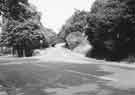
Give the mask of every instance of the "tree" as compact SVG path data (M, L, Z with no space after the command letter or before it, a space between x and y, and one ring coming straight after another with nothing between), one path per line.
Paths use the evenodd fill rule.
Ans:
M39 48L40 46L40 42L41 40L45 41L45 38L41 28L40 16L41 16L39 12L37 12L35 8L26 1L24 0L12 0L9 2L10 1L5 2L9 5L7 6L6 4L6 6L8 10L7 12L3 11L2 10L3 16L6 20L6 21L3 25L3 31L1 35L1 45L5 46L12 47L16 50L17 50L18 56L22 57L24 55L23 52L24 51L26 56L31 56L34 48ZM5 14L7 14L7 15L3 15Z
M67 35L72 32L78 32L78 31L82 33L85 31L85 27L87 27L87 17L89 13L89 12L84 11L76 10L74 14L66 21L65 26L64 24L59 34L58 35L59 37L65 40Z
M86 34L88 35L89 40L92 44L94 48L100 51L103 51L108 52L108 55L106 56L110 56L112 59L109 60L115 60L120 59L123 57L125 57L131 53L135 52L135 45L132 43L135 43L135 38L134 40L135 32L135 27L134 29L135 23L135 1L133 0L125 0L127 1L121 0L96 0L92 7L90 14L88 19L89 27Z
M21 4L25 5L26 3L28 6L28 0L0 0L0 15L2 15L9 18L13 18L17 19L19 17L19 13L20 15L23 10L24 12L24 9L22 5Z
M44 32L42 32L44 35L44 37L49 46L54 46L56 43L57 38L57 34L53 31L54 30L46 27L45 27L41 24L40 26L42 31Z

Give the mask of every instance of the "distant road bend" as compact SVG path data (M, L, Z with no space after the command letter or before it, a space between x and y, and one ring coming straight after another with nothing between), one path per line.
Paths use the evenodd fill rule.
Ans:
M42 50L39 55L34 58L37 58L41 60L41 61L50 62L66 62L77 63L81 63L79 64L84 63L89 63L90 61L90 59L86 57L85 58L85 54L82 54L74 52L68 49L62 47L58 45L59 46L49 48L45 50Z

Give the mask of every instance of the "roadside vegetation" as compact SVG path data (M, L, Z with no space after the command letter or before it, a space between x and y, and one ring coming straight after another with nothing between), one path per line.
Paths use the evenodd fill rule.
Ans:
M37 11L35 6L31 5L27 0L0 0L0 16L2 16L2 23L0 23L0 27L2 28L2 32L0 34L0 93L3 89L9 95L49 95L43 90L47 87L63 87L64 85L59 84L55 84L55 82L66 82L71 84L74 82L81 83L82 79L77 81L78 78L83 78L83 81L87 81L81 76L77 76L78 74L69 77L70 74L64 71L63 72L64 77L59 74L63 71L58 66L58 72L55 68L43 67L39 61L33 59L25 58L17 58L20 57L31 57L36 49L45 49L53 46L58 43L65 43L65 47L73 51L84 54L85 53L87 57L104 60L120 62L118 61L125 61L129 63L135 62L135 0L96 0L93 5L90 11L76 10L74 13L66 22L62 27L58 35L52 29L46 28L48 27L42 25L41 20L41 13ZM96 69L92 67L90 68L89 63L87 67L84 66L83 71L86 67L89 70ZM66 64L61 68L64 68L70 64ZM57 67L57 64L51 64L52 66ZM11 54L15 56L7 56L7 54ZM55 55L59 56L58 54L59 50ZM75 67L76 66L71 66L70 69ZM72 59L72 55L68 55L71 57ZM46 60L44 56L42 58ZM93 63L96 63L94 59ZM46 64L50 64L48 61ZM69 73L72 73L71 69ZM81 66L85 64L81 64L80 68ZM102 82L101 80L97 82Z
M133 0L125 0L127 1L119 0L96 0L93 5L91 9L91 11L82 11L77 10L72 17L69 18L66 23L62 28L60 33L59 34L60 37L66 39L67 36L72 32L80 32L83 34L84 32L87 38L88 36L88 40L92 48L87 55L88 57L92 57L98 59L103 59L111 61L117 61L128 60L128 58L134 60L133 59L135 55L135 32L134 34L135 28L134 29L135 23L135 1Z
M28 0L11 0L9 1L5 0L1 0L0 6L1 6L0 12L2 16L3 21L2 24L2 32L0 36L0 45L1 47L12 48L12 53L17 56L20 57L26 56L27 57L32 56L32 54L35 48L36 49L45 48L49 46L50 43L52 43L52 38L56 39L56 35L55 32L54 34L52 29L47 29L49 28L44 27L40 21L41 17L41 13L36 10L36 7L28 3Z
M25 56L30 57L28 56L32 56L33 51L36 49L47 48L45 47L53 46L57 43L65 42L66 44L65 48L66 47L73 50L81 44L85 44L83 40L86 40L85 43L91 45L89 46L93 48L90 48L89 52L87 52L87 56L90 57L98 59L103 59L111 61L120 61L134 59L135 53L135 37L134 39L135 33L134 34L135 28L134 29L135 24L135 1L133 0L121 1L123 0L96 0L92 6L91 10L90 11L78 10L76 9L74 13L66 22L62 27L58 35L55 34L52 29L49 29L43 26L40 20L41 18L41 13L37 11L35 7L27 2L29 1L27 0L11 0L10 2L6 0L1 0L0 7L1 5L0 12L1 16L2 14L3 19L3 23L1 24L2 30L2 32L0 38L0 43L1 47L4 47L11 48L12 53L20 57ZM81 47L80 50L78 51L81 51Z

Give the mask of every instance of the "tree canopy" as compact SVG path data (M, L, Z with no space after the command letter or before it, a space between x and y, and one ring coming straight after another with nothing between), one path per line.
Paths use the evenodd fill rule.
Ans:
M25 8L24 10L25 5L29 5L28 0L0 0L0 14L4 16L9 18L20 19L20 17L18 16L25 14L22 12L26 12Z
M4 22L2 26L3 32L2 30L1 39L1 45L11 47L18 47L19 49L22 48L26 49L30 51L35 47L36 48L40 48L40 44L41 40L46 43L43 44L49 44L46 41L47 38L46 37L44 34L44 31L48 31L42 28L42 23L40 22L41 14L36 10L35 6L32 5L28 3L28 0L3 0L4 2L0 4L3 8L0 9L1 14L3 17Z
M1 37L2 35L2 38L3 42L7 41L6 44L6 46L8 42L8 46L10 46L14 45L17 41L18 40L26 38L31 40L32 39L34 38L37 39L37 37L41 36L40 28L39 23L40 25L40 13L35 10L32 6L28 5L27 4L26 2L23 2L23 0L11 0L10 2L6 1L8 2L10 6L7 7L10 8L11 8L11 11L9 11L10 15L9 16L11 17L7 17L3 16L4 20L6 20L4 24L3 25L3 31ZM12 8L20 8L17 10L13 9L13 11ZM17 12L18 10L18 13L11 13L13 12ZM26 3L26 4L22 4L25 3ZM13 6L12 4L13 2Z
M85 31L85 27L87 27L87 19L86 19L89 13L89 12L78 10L76 10L73 15L69 18L63 26L59 34L59 38L60 37L64 39L66 39L66 37L69 33L74 32L78 32L78 31L82 33Z
M130 54L131 53L135 52L135 44L134 46L135 40L135 27L134 29L135 23L135 1L133 0L96 0L92 7L88 20L89 25L89 29L87 29L87 33L89 40L95 48L100 48L103 52L103 49L109 52L109 56L110 55L113 57L119 56L118 57L125 55L126 56Z

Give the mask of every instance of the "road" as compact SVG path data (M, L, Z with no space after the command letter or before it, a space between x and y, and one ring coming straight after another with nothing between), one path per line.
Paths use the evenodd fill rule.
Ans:
M71 61L71 56L72 55L68 56L67 55L63 57L59 55L61 57L60 58L55 56L58 55L56 51L60 53L61 52L55 49L52 49L53 53L52 54L44 55L33 58L23 58L5 57L1 57L0 60L0 84L3 85L14 86L19 89L21 89L20 92L24 93L21 95L135 95L135 81L134 83L135 78L134 74L135 72L135 68L133 67L122 65L117 65L110 62L110 64L103 61L99 61L92 59L88 59L82 56L74 55L73 53L72 59ZM49 56L54 56L56 57L55 58L51 57ZM67 59L62 59L65 58Z

